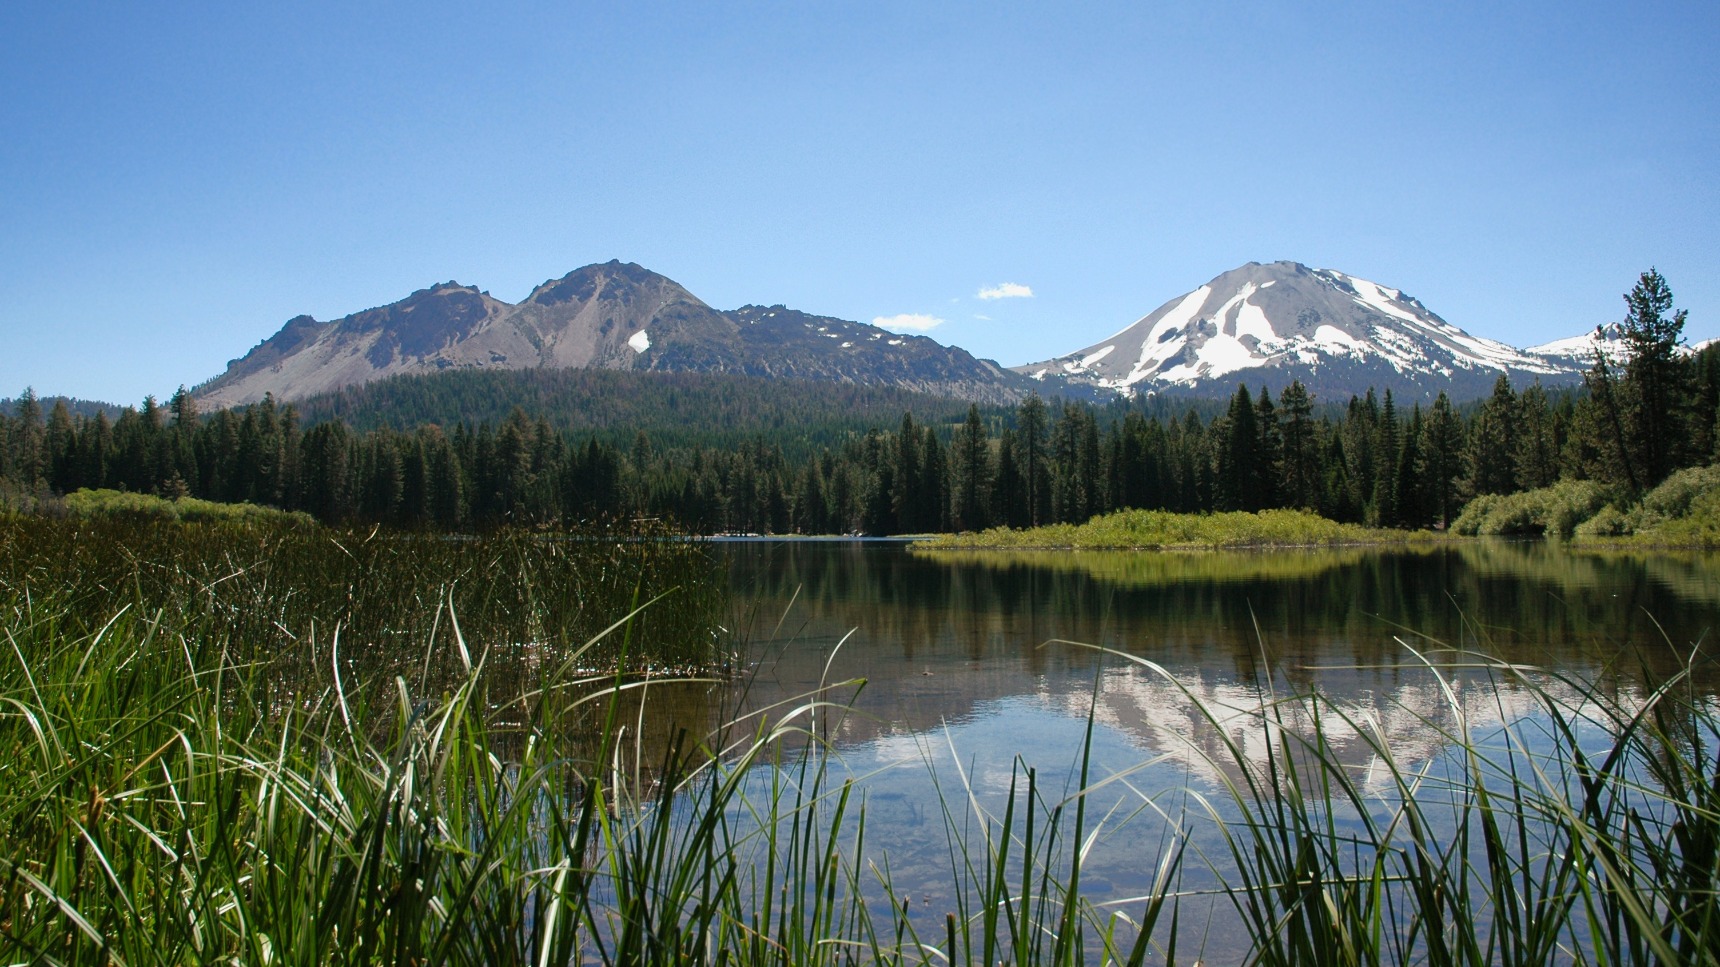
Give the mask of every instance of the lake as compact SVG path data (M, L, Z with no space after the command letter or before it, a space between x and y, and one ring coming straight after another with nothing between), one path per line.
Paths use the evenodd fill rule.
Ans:
M723 689L717 703L729 716L798 706L793 699L854 678L866 685L828 690L841 705L816 723L841 774L857 778L866 800L866 858L888 870L895 892L935 919L957 899L949 843L982 835L1031 767L1051 804L1076 787L1088 716L1094 720L1088 783L1114 780L1088 804L1098 822L1081 885L1096 900L1133 898L1150 890L1169 827L1242 778L1238 759L1265 769L1268 745L1255 710L1273 696L1318 690L1330 703L1324 715L1293 709L1283 724L1306 735L1320 729L1361 786L1390 792L1376 748L1351 723L1364 722L1404 765L1438 770L1459 728L1484 738L1508 723L1536 723L1545 717L1526 676L1557 695L1560 677L1595 683L1628 703L1646 679L1672 675L1720 623L1720 558L1703 554L1597 555L1539 542L1221 552L920 552L892 542L750 541L711 545L729 574L748 675ZM1193 897L1189 915L1225 922L1227 901L1205 894L1214 876L1190 864L1178 886ZM1223 852L1213 829L1189 822L1191 839L1211 856ZM1699 669L1697 686L1712 696L1720 677ZM1203 939L1208 957L1225 954L1227 940ZM1527 671L1492 667L1457 650L1476 653Z

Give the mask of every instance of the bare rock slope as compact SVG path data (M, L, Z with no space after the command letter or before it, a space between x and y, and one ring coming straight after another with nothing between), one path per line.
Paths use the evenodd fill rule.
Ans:
M540 285L521 304L510 304L453 281L421 290L395 303L324 323L301 315L195 391L203 404L221 407L260 401L267 393L287 401L400 374L433 372L456 368L583 368L722 372L865 384L880 384L986 402L1013 402L1032 392L1036 384L991 362L921 336L902 336L873 326L774 307L748 306L728 313L713 309L675 282L632 263L612 262L585 267Z

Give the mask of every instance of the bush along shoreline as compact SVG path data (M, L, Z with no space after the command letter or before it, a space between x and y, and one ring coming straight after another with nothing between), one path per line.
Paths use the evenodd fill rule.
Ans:
M1594 481L1562 481L1549 487L1506 495L1490 494L1474 498L1452 524L1453 533L1469 536L1525 536L1542 535L1587 547L1720 547L1720 465L1679 469L1633 504L1613 489Z
M1061 524L1019 529L1000 527L974 533L939 535L914 542L915 549L937 550L946 549L1198 549L1294 547L1301 546L1424 543L1440 539L1434 532L1374 528L1335 522L1308 511L1274 510L1190 514L1164 511L1128 510L1097 516L1083 525Z

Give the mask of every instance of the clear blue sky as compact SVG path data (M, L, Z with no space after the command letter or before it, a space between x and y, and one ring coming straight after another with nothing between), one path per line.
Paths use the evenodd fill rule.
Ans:
M1651 264L1668 277L1694 338L1720 335L1720 3L1307 3L942 4L867 2L628 4L87 4L19 0L0 7L0 397L23 389L129 403L210 377L299 312L330 320L453 278L517 302L538 282L615 257L667 274L719 309L768 302L857 320L913 314L946 320L929 335L1012 365L1085 346L1246 260L1295 259L1405 289L1457 326L1521 346L1579 332L1621 315L1621 294ZM1032 297L978 299L1005 282L1031 289Z

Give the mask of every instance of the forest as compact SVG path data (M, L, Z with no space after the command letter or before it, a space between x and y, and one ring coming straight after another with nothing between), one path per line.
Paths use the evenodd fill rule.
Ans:
M1296 381L1277 390L1239 385L1225 405L1155 400L1098 405L1030 397L1014 408L969 406L892 391L694 376L645 385L600 374L559 376L501 410L509 383L495 374L408 377L308 402L306 410L272 400L204 415L183 387L164 407L151 397L118 413L76 414L62 401L48 410L27 390L0 419L0 507L52 511L57 497L86 487L254 504L307 512L324 522L415 529L557 528L650 518L693 533L900 535L1082 521L1124 507L1192 512L1302 508L1340 522L1407 528L1445 528L1472 497L1537 489L1570 479L1600 481L1628 503L1680 468L1713 462L1720 391L1720 348L1683 348L1684 311L1674 311L1666 280L1650 270L1626 297L1623 348L1616 358L1600 355L1578 391L1513 385L1502 375L1486 399L1459 408L1443 394L1424 407L1369 390L1346 401L1316 400Z

